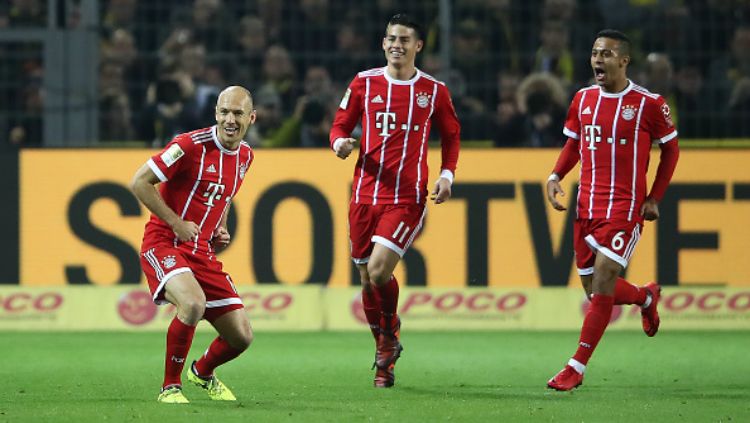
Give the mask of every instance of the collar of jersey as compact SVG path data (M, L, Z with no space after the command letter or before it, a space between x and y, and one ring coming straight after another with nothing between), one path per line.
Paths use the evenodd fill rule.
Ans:
M628 86L622 91L618 93L608 93L604 91L600 86L599 88L601 97L612 98L617 98L625 96L633 87L634 85L632 81L628 79Z
M387 70L387 66L383 68L383 73L386 80L390 83L397 85L413 85L421 76L421 71L416 67L416 73L414 77L408 80L398 80L393 78L389 75Z
M241 147L241 142L237 149L233 150L228 149L222 145L218 137L218 125L214 125L211 132L213 140L216 145L223 153L231 155L236 155L239 151Z

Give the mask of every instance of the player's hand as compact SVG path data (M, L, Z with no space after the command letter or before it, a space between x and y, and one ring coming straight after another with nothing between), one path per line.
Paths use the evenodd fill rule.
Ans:
M659 218L659 213L658 204L655 200L651 198L647 198L642 205L640 211L640 215L644 217L645 220L649 221L653 221Z
M547 181L547 187L546 185L547 193L547 198L549 202L553 207L555 209L559 211L563 211L567 209L563 204L559 202L557 198L558 193L561 197L565 197L565 193L560 184L558 180L551 179Z
M440 204L448 200L451 196L451 183L448 179L441 177L435 184L435 186L431 194L431 200L433 200L435 204Z
M200 233L200 229L198 225L190 221L180 220L172 226L173 231L181 242L184 242L192 240L197 240Z
M214 251L219 252L225 249L229 244L231 239L230 235L225 227L220 226L213 231L211 242L213 246Z
M338 143L338 145L335 151L337 157L342 159L346 159L351 153L357 141L353 138L345 138L342 142Z

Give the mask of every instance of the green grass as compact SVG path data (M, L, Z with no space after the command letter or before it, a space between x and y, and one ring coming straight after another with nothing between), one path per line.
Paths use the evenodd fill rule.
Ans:
M732 422L750 421L750 332L663 332L651 340L639 332L607 332L589 365L584 385L573 392L562 393L545 389L545 381L561 368L575 348L578 333L568 332L403 332L405 351L397 367L397 387L387 390L371 388L373 345L369 333L258 333L250 350L217 372L240 399L235 403L213 403L197 387L185 386L190 405L168 405L155 402L162 375L164 334L158 333L40 333L0 332L3 355L0 364L0 422L91 421L185 422L202 420L215 422L322 421L464 421L471 422L564 421ZM191 357L199 356L213 336L208 333L197 334Z

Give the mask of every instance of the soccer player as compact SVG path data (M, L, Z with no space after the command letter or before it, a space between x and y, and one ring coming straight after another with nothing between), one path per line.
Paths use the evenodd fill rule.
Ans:
M162 151L153 156L135 173L131 185L133 193L153 214L146 225L141 251L141 262L154 302L158 304L173 303L178 310L167 331L164 381L157 401L165 403L188 403L182 392L181 374L198 322L203 318L211 323L219 335L210 345L203 356L192 364L187 373L188 380L206 390L212 400L234 401L236 396L213 374L216 367L233 359L250 346L253 336L248 318L231 278L214 255L229 244L230 236L226 228L227 214L232 198L237 194L254 156L250 147L241 140L256 118L251 93L243 87L231 86L222 91L218 98L215 111L216 125L176 136Z
M614 304L637 304L641 306L643 329L648 336L655 336L659 327L658 305L660 294L660 286L653 282L639 288L618 276L630 260L640 237L644 220L653 221L659 217L658 203L662 198L673 174L679 155L677 133L671 120L669 108L662 97L635 84L626 77L631 44L626 35L616 30L604 30L598 33L593 45L590 61L596 84L578 91L570 105L563 132L568 138L547 183L548 200L557 211L566 210L556 196L565 194L559 183L580 159L581 164L576 219L574 223L574 246L578 273L591 304L585 316L577 350L564 369L547 382L550 388L566 391L581 385L587 363L607 327ZM658 143L662 153L654 182L648 194L646 177L651 143Z
M350 136L356 124L361 121L362 137L354 173L349 212L349 230L351 245L351 257L359 271L362 287L362 299L366 316L376 343L374 387L392 387L395 381L394 366L402 350L399 339L400 321L397 312L399 288L392 271L420 231L426 214L428 137L432 122L437 125L441 133L442 156L441 173L430 195L436 205L449 200L460 148L460 126L446 85L415 68L415 56L423 47L423 29L406 15L399 14L391 17L381 45L388 65L359 73L350 84L339 106L330 133L331 147L339 158L346 159L358 141Z

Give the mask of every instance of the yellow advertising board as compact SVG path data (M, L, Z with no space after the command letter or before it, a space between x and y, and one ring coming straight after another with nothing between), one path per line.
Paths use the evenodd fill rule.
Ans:
M155 306L147 289L139 287L118 286L106 287L80 286L65 286L44 288L0 288L0 330L166 330L177 311L173 305ZM257 286L238 290L254 329L279 331L288 330L320 330L323 326L323 314L320 287ZM210 325L202 322L197 329L211 329Z
M554 150L484 149L462 151L451 201L440 205L429 204L426 226L395 272L402 285L450 288L471 286L499 288L579 285L572 254L572 222L574 207L561 214L547 206L543 186L559 152ZM148 213L127 188L133 174L155 151L147 150L24 150L21 154L20 197L20 285L29 286L144 284L138 257L141 237ZM332 287L358 286L349 256L347 210L354 160L341 161L330 150L259 150L242 188L235 198L231 214L232 245L219 256L237 284L276 283L286 286L316 283ZM658 223L648 223L627 273L628 279L640 284L656 279L665 285L750 287L750 268L746 264L750 243L750 150L689 150L683 152L672 184L660 206L661 218ZM568 201L575 201L576 170L564 180ZM438 174L440 151L430 150L431 184ZM656 169L658 149L651 159L651 175Z
M401 290L399 310L404 330L579 330L589 303L580 289L560 288L532 288L510 289L484 288L409 288ZM26 287L0 288L0 330L102 330L149 331L166 329L175 313L173 305L156 307L147 291L139 287L67 287L44 288ZM262 331L368 330L361 302L360 290L353 288L325 288L320 286L276 287L258 286L239 290L254 329ZM665 288L659 307L662 331L698 329L750 330L750 288ZM636 306L615 306L610 323L610 329L641 330L640 308ZM211 327L202 322L198 329L207 330Z

